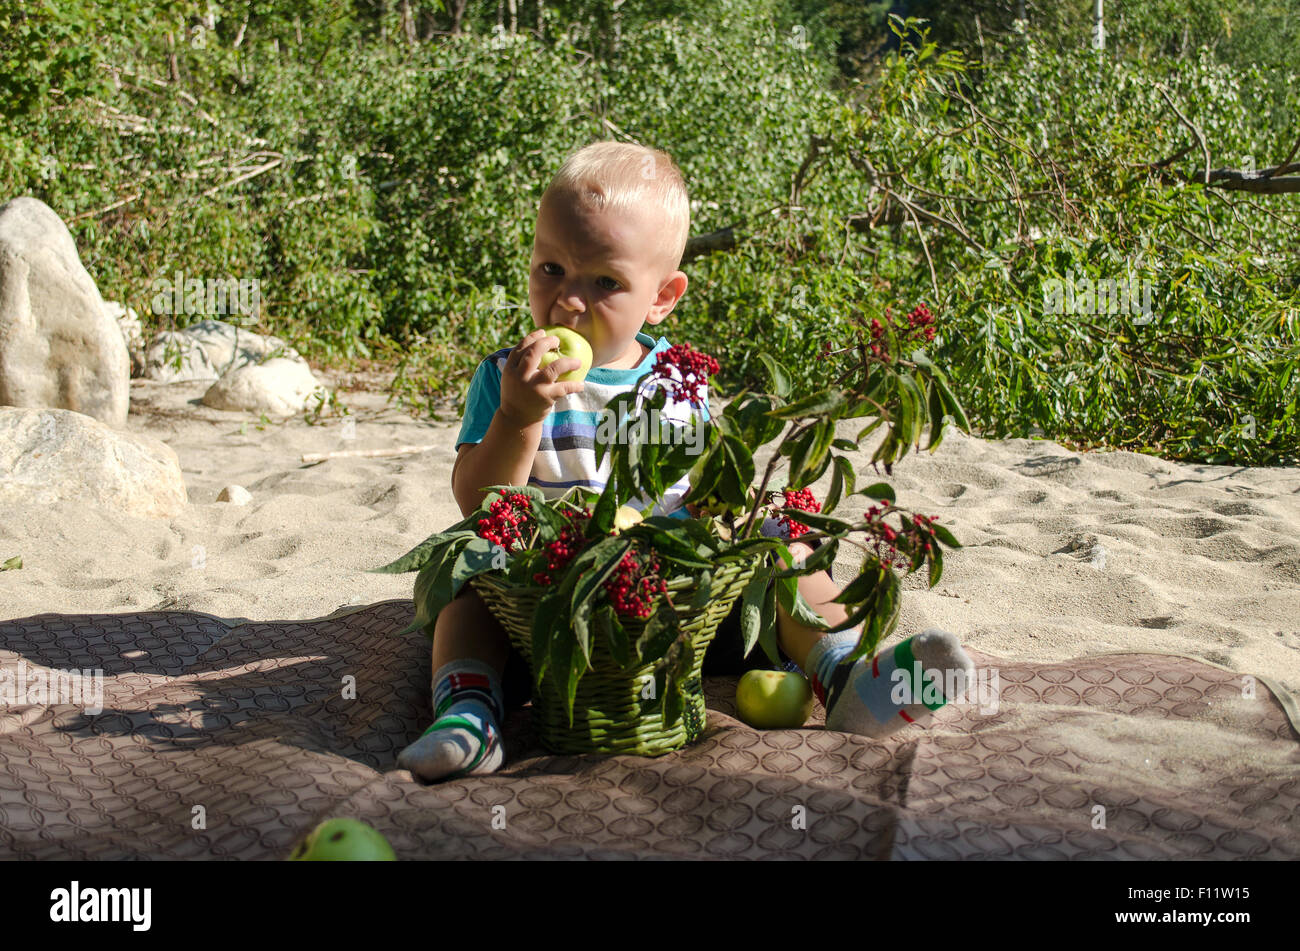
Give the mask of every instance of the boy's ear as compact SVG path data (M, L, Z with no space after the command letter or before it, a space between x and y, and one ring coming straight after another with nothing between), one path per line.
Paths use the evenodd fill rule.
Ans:
M651 306L646 318L646 322L652 325L660 323L671 314L677 303L684 294L688 285L688 279L684 272L676 271L667 278L661 286L659 294Z

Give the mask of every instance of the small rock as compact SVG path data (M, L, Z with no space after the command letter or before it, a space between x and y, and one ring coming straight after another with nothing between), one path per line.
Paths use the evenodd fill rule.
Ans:
M296 350L277 337L260 335L223 321L204 320L176 332L165 331L156 335L146 354L146 375L158 383L217 381L223 374L245 366L256 365L278 355L288 359L305 363Z
M216 501L221 502L227 502L239 506L247 505L253 498L250 492L240 485L232 484L223 488L218 495Z
M284 417L295 415L302 411L313 394L328 395L306 363L291 359L275 358L260 364L244 366L226 373L208 389L202 400L204 404L216 409Z

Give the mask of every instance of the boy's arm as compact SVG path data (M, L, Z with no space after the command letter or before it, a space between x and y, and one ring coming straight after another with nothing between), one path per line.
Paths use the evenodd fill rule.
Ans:
M498 409L482 441L478 443L462 443L451 474L453 495L464 516L478 508L484 497L486 487L497 485L526 485L540 443L542 430L542 421L524 426L513 424Z
M495 485L526 485L541 441L543 421L559 398L583 390L583 381L557 382L560 375L579 368L580 362L574 357L560 357L544 368L540 368L541 355L559 346L559 339L540 328L528 334L510 353L501 369L498 397L480 391L476 405L484 417L494 403L495 410L481 441L476 444L461 443L451 477L453 495L464 516L477 509L483 500L485 488ZM487 377L476 375L473 385L486 386Z

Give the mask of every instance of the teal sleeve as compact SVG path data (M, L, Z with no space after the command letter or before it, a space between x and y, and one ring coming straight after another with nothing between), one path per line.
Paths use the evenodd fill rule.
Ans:
M501 371L492 358L487 358L479 365L471 382L466 400L465 412L456 445L457 450L462 443L478 443L482 441L500 404Z

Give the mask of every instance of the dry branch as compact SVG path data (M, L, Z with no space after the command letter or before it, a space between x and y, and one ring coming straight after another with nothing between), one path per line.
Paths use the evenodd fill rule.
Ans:
M370 458L389 457L426 452L439 447L435 445L415 446L408 445L390 449L350 450L345 450L322 453L303 454L302 463L313 463L320 462L335 458Z

